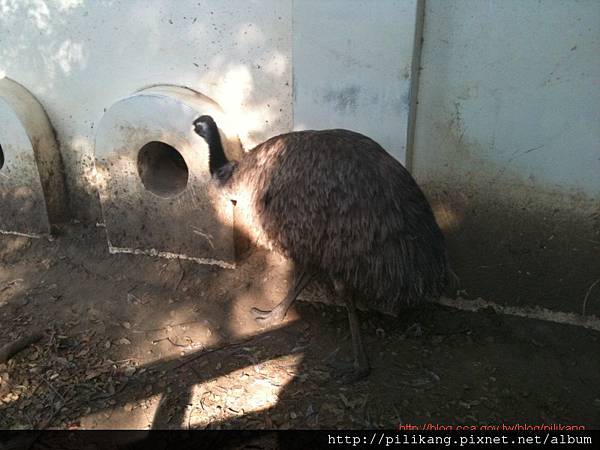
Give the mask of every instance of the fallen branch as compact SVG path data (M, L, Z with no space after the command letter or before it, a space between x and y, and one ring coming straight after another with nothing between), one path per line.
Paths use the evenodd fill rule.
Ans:
M11 358L24 349L40 340L43 336L43 334L40 330L33 333L22 337L13 342L6 345L0 348L0 364L7 362Z

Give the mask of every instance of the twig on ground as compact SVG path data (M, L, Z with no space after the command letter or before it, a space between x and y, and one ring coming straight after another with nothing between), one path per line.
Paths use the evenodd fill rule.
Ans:
M177 291L186 274L184 269L180 261L181 260L177 260L181 273L180 277L174 289L176 291Z
M594 287L600 282L600 278L591 284L587 291L583 301L582 310L582 315L584 315L585 317L588 299Z
M115 392L111 394L107 393L96 395L98 396L91 397L87 400L88 404L94 401L101 400L106 400L122 393L125 389L130 384L129 380L128 380L123 383L116 389L115 388Z
M40 331L36 331L28 335L22 337L13 342L6 345L0 348L0 363L4 363L6 362L18 353L26 348L32 344L37 342L43 337L43 333Z
M165 326L160 328L150 329L143 329L133 330L134 333L142 333L157 332L166 330L170 328L174 328L178 326L187 325L195 323L205 322L202 320L195 320L193 321L188 321L175 324L168 324Z
M174 342L170 337L166 337L164 338L152 340L152 344L155 344L162 341L166 341L165 340L172 344L172 345L180 347L188 347L188 345L180 344L176 342Z
M56 395L62 400L63 406L66 404L66 401L63 395L59 393L46 378L42 376L41 378Z
M20 279L15 279L7 283L1 288L0 287L0 292L2 292L8 289L13 286L13 285L24 281L23 280L23 279L18 278Z
M196 360L206 356L213 353L235 347L245 344L254 340L264 339L267 336L252 336L252 337L234 342L217 347L205 350L199 353L195 353L186 358L179 363L168 368L170 370L175 370L180 368Z

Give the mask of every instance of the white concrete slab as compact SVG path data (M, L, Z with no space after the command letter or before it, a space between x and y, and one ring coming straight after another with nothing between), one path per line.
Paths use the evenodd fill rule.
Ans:
M171 258L192 259L201 263L232 267L235 261L233 226L233 205L226 199L212 197L209 192L208 148L205 142L193 130L192 123L199 115L210 114L227 130L227 122L218 105L208 98L192 90L173 86L158 86L143 90L121 100L109 108L99 124L96 137L96 162L101 205L111 252L146 254ZM239 158L242 152L239 140L233 132L223 132L229 158Z
M419 44L420 4L419 0L328 0L302 0L293 3L293 107L294 129L348 128L369 135L401 162L405 161L409 132L411 89L413 84L415 36Z
M25 87L7 78L0 78L0 233L10 233L28 236L36 236L50 233L51 223L64 219L64 192L63 177L59 153L53 130L42 106Z

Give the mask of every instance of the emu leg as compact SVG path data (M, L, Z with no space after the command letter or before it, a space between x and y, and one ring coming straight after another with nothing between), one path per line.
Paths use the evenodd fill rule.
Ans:
M352 371L342 374L340 381L346 383L354 382L366 377L370 371L370 367L367 355L364 346L360 330L360 323L357 311L354 297L346 288L343 282L334 279L333 284L338 297L345 303L348 312L349 326L351 334L354 362Z
M296 273L293 284L283 301L269 311L261 310L257 308L252 308L251 313L254 317L256 321L264 325L271 325L280 322L285 316L291 305L313 277L314 273L306 270L301 271Z

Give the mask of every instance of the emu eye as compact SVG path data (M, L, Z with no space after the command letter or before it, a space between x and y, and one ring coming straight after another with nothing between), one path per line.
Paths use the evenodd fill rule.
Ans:
M206 124L202 122L195 122L194 125L194 129L198 134L203 135L206 133Z

